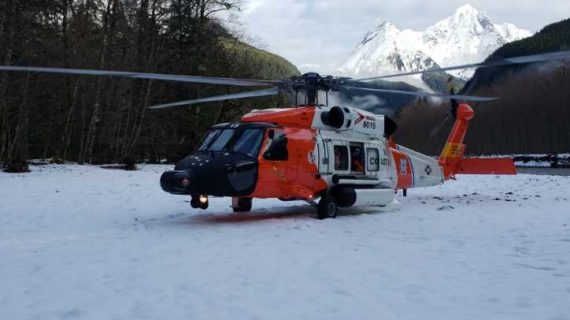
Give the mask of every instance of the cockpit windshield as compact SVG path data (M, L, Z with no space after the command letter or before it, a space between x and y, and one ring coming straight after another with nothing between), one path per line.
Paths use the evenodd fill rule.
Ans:
M209 151L222 151L226 146L232 137L234 135L235 131L234 129L223 129L225 130L221 130L220 135L219 133L213 142L209 145L208 150Z
M212 152L231 151L257 157L263 137L264 131L262 128L247 128L242 130L231 128L226 128L224 129L214 129L207 133L207 134L197 149L197 151Z
M229 141L234 133L233 129L218 129L209 131L198 148L197 151L218 151L222 150Z

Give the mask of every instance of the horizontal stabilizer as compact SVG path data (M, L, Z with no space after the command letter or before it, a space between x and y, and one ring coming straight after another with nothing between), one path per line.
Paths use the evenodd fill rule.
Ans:
M516 174L516 169L513 160L509 158L465 158L460 160L456 167L456 174L493 174L512 175Z

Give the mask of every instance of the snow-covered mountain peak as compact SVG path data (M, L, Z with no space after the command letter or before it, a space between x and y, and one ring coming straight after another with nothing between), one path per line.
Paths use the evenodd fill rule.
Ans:
M397 26L393 24L382 19L378 19L375 24L375 27L366 33L364 37L360 43L360 45L363 45L374 39L378 37L385 39L390 36L397 35L400 31Z
M437 23L441 25L445 25L449 28L454 29L459 29L463 28L476 33L480 33L491 24L490 20L485 13L479 11L470 5L464 5L456 10L454 15Z
M454 16L454 17L469 16L476 16L480 14L479 10L476 9L476 8L469 4L464 4L456 9Z
M361 76L390 72L420 71L426 68L476 62L482 61L495 50L504 44L530 36L532 34L509 23L501 24L494 24L486 14L467 4L458 8L453 15L437 22L423 31L401 30L395 25L383 19L376 20L373 28L367 32L351 56L340 69L341 73L351 76ZM467 79L473 74L472 70L453 72L455 76Z
M382 18L379 18L375 20L373 29L379 30L383 30L389 28L397 28L394 24Z

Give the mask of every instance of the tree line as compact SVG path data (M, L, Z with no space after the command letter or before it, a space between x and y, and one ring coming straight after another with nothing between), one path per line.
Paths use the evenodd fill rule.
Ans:
M496 154L563 153L570 152L570 132L568 122L570 116L570 61L560 61L534 66L519 72L504 75L500 82L496 82L489 86L483 86L470 93L475 95L497 97L501 99L494 101L472 105L475 111L475 117L471 122L465 141L467 145L466 153L473 155ZM397 117L399 126L396 136L397 142L432 155L439 155L453 123L449 115L449 102L436 103L423 100L401 110Z
M297 74L297 69L282 58L246 45L227 31L216 17L220 11L240 11L240 0L0 0L0 65L40 66L234 77L274 79ZM35 158L92 163L176 160L187 154L198 141L205 130L214 123L233 120L250 107L252 101L238 102L230 101L181 110L150 112L147 107L154 104L236 92L235 88L128 79L0 72L0 163L12 170L26 170L26 160ZM283 97L255 100L258 105L275 106L285 102Z

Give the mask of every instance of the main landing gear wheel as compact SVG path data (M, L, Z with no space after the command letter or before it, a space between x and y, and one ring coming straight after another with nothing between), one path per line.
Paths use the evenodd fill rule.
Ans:
M338 209L338 207L337 203L333 197L327 195L323 195L325 196L322 196L317 206L318 219L335 218L336 218Z
M251 211L252 205L252 198L241 198L237 199L232 199L232 206L233 210L235 213L242 212L247 212Z

